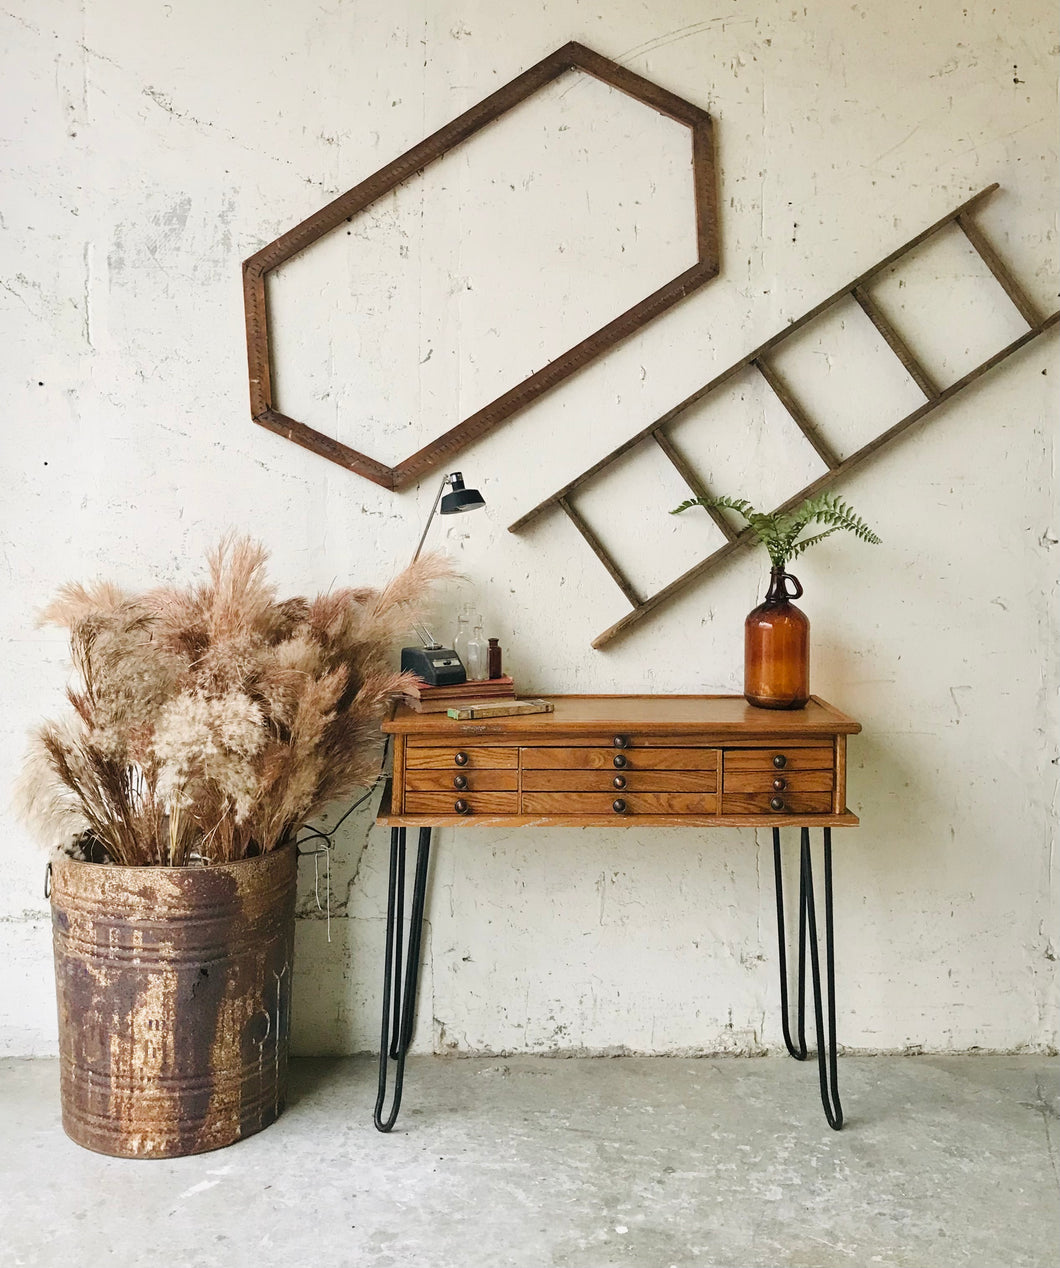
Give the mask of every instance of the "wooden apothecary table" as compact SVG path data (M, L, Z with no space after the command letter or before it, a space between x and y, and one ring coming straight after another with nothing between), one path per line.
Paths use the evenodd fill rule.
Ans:
M431 830L440 826L550 826L770 827L773 838L784 1037L789 1053L800 1060L807 1056L804 1015L806 949L809 945L822 1102L831 1127L843 1125L836 1076L831 828L859 824L846 807L846 737L861 730L860 724L814 696L803 710L777 711L753 708L740 696L551 696L555 712L464 722L400 707L383 728L394 740L393 771L376 821L392 829L379 1089L374 1121L382 1132L392 1128L400 1108L405 1056L412 1036ZM789 1021L780 831L784 826L801 828L796 1040L792 1039ZM809 829L823 829L825 993L822 989ZM406 829L420 828L411 906L409 947L402 963ZM384 1116L389 1059L396 1067L392 1109Z

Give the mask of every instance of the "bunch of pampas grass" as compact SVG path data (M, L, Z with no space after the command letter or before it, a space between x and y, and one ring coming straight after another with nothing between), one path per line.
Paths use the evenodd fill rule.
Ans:
M267 852L282 844L327 804L373 782L378 773L381 719L410 678L391 669L394 640L409 626L409 607L421 605L432 582L452 571L438 556L421 558L381 590L343 589L315 597L280 600L265 575L266 550L252 539L229 536L209 556L209 580L200 586L129 594L107 582L65 585L40 619L68 628L78 684L67 693L72 710L60 721L45 723L33 737L15 796L20 815L43 843L94 861L147 866L227 862Z

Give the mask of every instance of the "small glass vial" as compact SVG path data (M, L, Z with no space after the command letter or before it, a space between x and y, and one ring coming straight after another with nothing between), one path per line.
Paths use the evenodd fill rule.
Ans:
M457 618L457 629L453 641L453 648L470 677L468 658L468 646L470 639L470 622L471 612L469 604L465 604Z
M469 679L475 681L485 680L487 676L487 644L482 632L482 619L480 615L476 620L472 635L467 644L467 658L465 665Z
M498 639L490 637L488 641L487 654L487 678L492 679L500 678L502 674L502 654Z

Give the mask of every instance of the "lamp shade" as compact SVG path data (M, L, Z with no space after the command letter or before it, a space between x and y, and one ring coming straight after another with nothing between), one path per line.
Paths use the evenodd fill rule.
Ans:
M453 472L447 478L451 491L442 496L439 508L439 514L445 515L468 512L479 508L485 505L485 500L477 489L466 489L461 472Z

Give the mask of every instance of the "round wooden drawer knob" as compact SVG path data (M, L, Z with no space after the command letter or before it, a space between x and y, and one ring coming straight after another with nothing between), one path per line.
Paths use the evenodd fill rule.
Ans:
M628 760L626 756L620 753L615 755L613 759L613 766L620 769L625 768L628 764Z
M783 791L787 786L785 778L777 777L772 782L772 788L777 791Z
M616 775L612 781L615 789L621 790L626 787L627 781L625 777L621 775Z
M469 760L468 755L464 752L456 752L454 759L455 764L462 767L467 765Z
M613 801L612 806L613 811L617 814L624 814L627 810L627 804L622 798L618 798Z
M778 754L773 757L772 761L775 768L782 769L786 767L787 763L787 757L783 754Z
M784 810L785 806L783 798L776 796L771 799L769 803L771 810L778 812Z
M464 775L459 775L454 777L453 784L454 788L458 790L466 790L468 786L468 778Z
M455 812L459 814L468 814L470 811L470 804L464 799L460 798L455 801L454 806Z
M628 747L629 743L628 737L622 736L616 736L613 740L613 746L620 749Z

